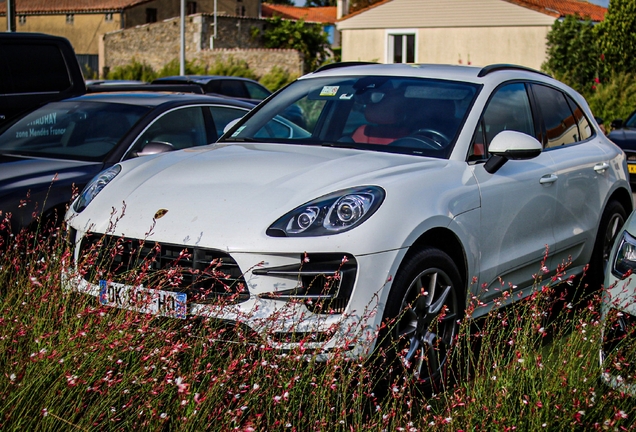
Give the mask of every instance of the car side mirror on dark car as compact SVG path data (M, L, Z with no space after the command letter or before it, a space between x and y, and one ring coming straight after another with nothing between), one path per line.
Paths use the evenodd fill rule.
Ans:
M623 120L621 119L616 119L612 121L610 125L612 129L618 129L623 127Z
M141 151L133 153L134 157L154 155L157 154L169 152L174 150L174 146L167 142L156 141L152 141L144 146Z
M520 132L509 130L505 130L496 135L492 140L489 146L488 150L491 156L484 166L485 170L492 174L498 170L509 160L524 160L531 159L538 156L541 152L543 147L539 141L530 135Z

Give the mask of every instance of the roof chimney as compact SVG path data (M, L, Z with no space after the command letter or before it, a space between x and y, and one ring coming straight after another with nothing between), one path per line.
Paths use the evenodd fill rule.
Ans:
M349 0L337 0L337 14L336 18L339 19L345 16L349 13Z

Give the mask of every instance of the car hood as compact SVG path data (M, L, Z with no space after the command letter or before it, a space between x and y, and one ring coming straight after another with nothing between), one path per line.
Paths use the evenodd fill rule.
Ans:
M55 177L57 182L62 183L88 175L92 176L101 169L103 163L90 163L77 161L33 158L5 155L0 155L0 193L7 192L18 188L22 188L26 191L27 188L42 185L50 185Z
M329 193L355 186L380 185L387 191L387 201L394 190L404 190L404 182L409 177L413 182L425 171L442 170L450 161L414 156L328 147L272 144L219 144L167 154L141 162L124 163L122 171L77 218L80 225L93 226L93 231L104 232L108 225L105 215L109 215L113 208L126 214L117 223L115 231L118 235L137 237L145 235L151 228L155 239L180 244L199 244L238 250L255 246L251 240L265 237L265 231L274 221L302 204Z

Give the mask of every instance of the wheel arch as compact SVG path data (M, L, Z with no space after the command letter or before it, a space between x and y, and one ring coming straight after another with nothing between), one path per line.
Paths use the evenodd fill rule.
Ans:
M459 270L461 281L464 288L467 289L468 285L468 267L465 250L461 242L456 234L448 228L441 227L437 227L429 230L424 233L412 244L402 262L406 262L409 257L425 247L434 247L448 254Z
M632 196L629 191L624 188L619 188L612 192L612 193L607 200L605 204L605 208L612 200L618 201L622 205L626 212L628 217L633 210L633 203Z

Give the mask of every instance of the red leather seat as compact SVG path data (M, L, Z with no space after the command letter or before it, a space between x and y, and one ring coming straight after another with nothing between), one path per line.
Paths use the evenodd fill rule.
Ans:
M375 103L369 102L365 108L364 115L369 124L358 127L351 137L355 143L364 143L385 145L390 143L397 139L408 135L409 129L402 124L405 118L405 103L404 98L394 94L384 94L381 100Z

